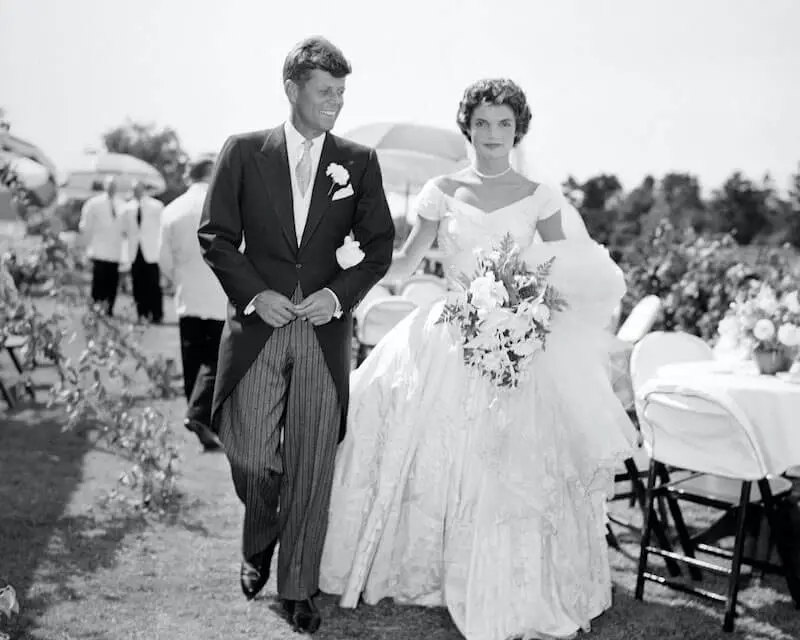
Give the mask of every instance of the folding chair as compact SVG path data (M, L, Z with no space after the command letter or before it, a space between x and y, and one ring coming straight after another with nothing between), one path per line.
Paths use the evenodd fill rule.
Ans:
M375 299L365 307L362 318L356 328L356 337L358 342L357 365L361 364L373 347L401 321L418 307L414 302L398 297Z
M442 278L425 274L419 274L408 279L400 286L399 293L400 296L415 303L419 306L424 306L434 302L444 297L447 293L447 282Z
M643 599L645 582L649 581L725 604L723 631L733 631L742 564L784 573L790 593L796 605L800 609L800 584L795 573L785 513L781 514L780 507L791 491L791 483L778 475L782 470L768 468L757 434L748 418L732 400L723 394L690 389L685 385L653 380L642 389L637 401L637 410L651 461L646 490L647 509L641 541L635 596L639 600ZM689 501L725 511L736 510L735 546L730 550L703 542L703 535L691 537L678 502ZM650 554L680 562L698 570L704 570L728 577L727 592L723 594L674 580L648 570ZM744 554L747 513L754 505L763 508L782 564L780 567ZM667 500L683 553L651 545L651 533L658 528L654 502L661 495ZM699 559L698 552L732 561L730 567ZM691 475L676 480L670 477L670 468L689 470Z
M0 337L0 351L5 351L8 355L14 367L19 375L24 377L24 370L20 356L15 352L25 347L28 343L28 339L23 336L12 336ZM0 380L0 392L9 408L13 408L16 403L15 399L9 388ZM27 393L31 399L35 401L35 391L30 381L25 380L24 385Z
M708 360L712 359L713 353L710 347L698 337L680 332L659 332L646 333L634 346L630 359L630 378L635 397L645 383L654 376L659 367L672 363ZM637 506L641 509L643 520L646 513L645 492L645 484L651 460L646 450L638 450L634 456L624 461L625 470L615 474L615 484L630 482L630 491L616 492L609 501L630 500L630 507ZM609 522L636 532L640 530L629 522L609 512ZM667 506L666 501L659 499L660 521L664 528L668 527ZM681 574L678 565L668 559L670 573L674 576ZM610 543L614 544L616 539L609 524L607 531ZM699 572L690 567L693 576L699 576ZM638 425L635 407L631 412ZM666 541L666 533L660 535Z

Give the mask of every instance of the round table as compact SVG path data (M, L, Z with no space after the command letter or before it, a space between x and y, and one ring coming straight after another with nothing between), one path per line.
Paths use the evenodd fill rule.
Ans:
M800 373L771 375L759 374L753 362L702 361L666 365L658 369L654 378L648 381L642 391L650 392L661 386L703 392L713 396L724 394L738 405L758 433L768 467L776 473L782 473L800 464Z

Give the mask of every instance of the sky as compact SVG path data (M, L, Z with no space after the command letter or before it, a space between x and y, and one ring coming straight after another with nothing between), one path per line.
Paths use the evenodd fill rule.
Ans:
M283 57L295 42L311 34L326 34L352 61L345 106L337 124L337 134L370 122L407 121L454 128L455 111L465 86L486 76L510 76L525 89L535 117L523 146L532 175L557 184L571 174L581 180L602 172L614 173L631 189L646 175L685 170L698 175L705 190L716 187L736 169L757 180L768 171L782 188L800 163L800 0L405 0L394 2L377 0L0 0L0 102L12 124L12 132L39 145L64 172L86 147L99 146L100 133L128 119L175 127L190 154L218 150L228 134L278 125L287 115L281 77Z

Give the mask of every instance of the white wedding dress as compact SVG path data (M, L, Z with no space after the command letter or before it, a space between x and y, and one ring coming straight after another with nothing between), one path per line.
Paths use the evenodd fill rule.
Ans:
M554 315L545 351L535 355L529 380L520 390L501 393L463 364L457 333L448 325L437 323L444 301L416 311L393 329L352 375L348 434L338 450L327 537L321 565L321 591L340 595L342 607L355 607L361 598L369 605L387 597L401 603L447 607L458 629L469 640L571 637L611 605L610 572L605 534L604 504L612 486L615 463L630 453L635 431L610 385L608 353L614 338L604 329L625 288L621 273L603 248L586 237L550 243L534 242L536 222L560 209L564 200L543 185L525 199L489 213L446 195L432 181L421 191L416 204L419 216L440 221L438 242L448 255L446 269L473 273L475 248L489 248L510 232L524 250L526 261L533 266L555 255L551 280L571 307Z

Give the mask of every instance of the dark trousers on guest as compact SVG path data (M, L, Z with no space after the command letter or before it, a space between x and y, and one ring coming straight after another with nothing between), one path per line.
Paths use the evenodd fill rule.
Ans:
M103 305L108 316L112 316L118 290L119 282L119 263L101 260L93 260L93 269L91 291L91 295L93 303Z
M140 249L131 267L131 274L133 294L139 319L149 319L156 323L160 323L163 318L163 295L160 282L160 271L158 263L148 263L144 259Z
M188 403L186 418L197 422L210 429L212 402L217 366L219 347L224 321L192 317L180 317L179 326L185 395Z

